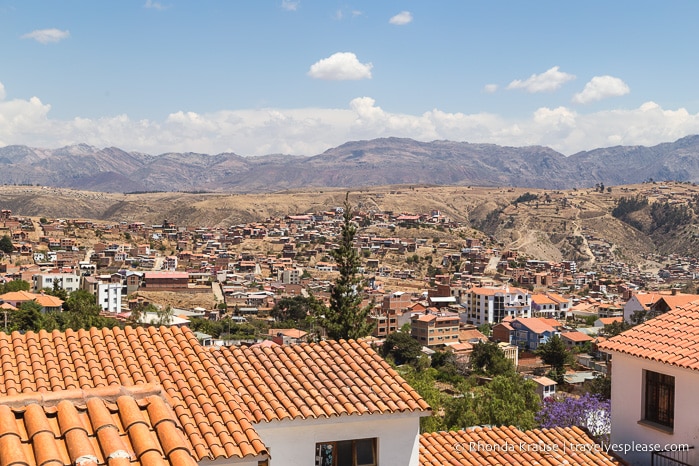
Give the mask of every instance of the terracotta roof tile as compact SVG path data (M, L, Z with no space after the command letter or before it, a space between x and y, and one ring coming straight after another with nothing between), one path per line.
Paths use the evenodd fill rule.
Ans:
M226 347L212 351L231 384L237 388L241 398L257 422L301 418L313 418L372 413L403 412L424 412L429 410L427 403L379 356L364 342L342 340L289 346L252 347L248 348Z
M598 347L605 351L615 351L646 359L658 361L680 367L699 370L699 361L696 356L699 352L699 304L693 303L683 307L679 307L639 325L603 342L599 343Z
M545 429L522 431L514 427L478 427L460 431L429 433L420 436L420 466L466 465L502 465L525 464L557 465L564 464L575 466L604 465L616 465L625 464L620 460L607 454L582 430L576 427Z
M43 392L46 396L65 397L64 391L105 389L110 390L136 389L144 384L161 386L180 428L184 430L189 443L188 451L195 452L195 460L267 455L266 449L252 426L253 413L238 395L210 352L202 347L189 329L173 328L128 328L99 329L59 332L29 332L23 335L15 332L10 335L0 333L0 405L15 396L34 397ZM105 428L104 435L95 427L98 436L110 437L109 429L121 428L111 415L102 412L104 416L95 414ZM135 413L144 407L124 402L123 406L109 408ZM142 458L153 458L148 447L144 449Z
M116 465L122 458L124 466L196 466L196 461L191 453L191 445L183 435L174 415L169 409L160 386L146 385L129 389L117 386L108 389L60 391L44 396L33 394L12 396L0 398L0 465L48 466L61 465L88 466L102 464Z

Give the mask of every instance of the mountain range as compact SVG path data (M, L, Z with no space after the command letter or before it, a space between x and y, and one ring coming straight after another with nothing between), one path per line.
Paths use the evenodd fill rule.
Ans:
M17 145L0 148L0 185L35 185L80 189L103 192L196 191L252 193L257 192L274 192L312 187L364 187L386 185L406 185L503 186L557 189L590 187L600 183L606 185L634 184L650 180L666 180L699 182L699 134L654 146L618 146L581 152L567 156L543 146L514 147L447 141L422 142L403 138L388 138L348 142L314 156L271 155L256 157L245 157L232 153L211 155L192 152L151 155L112 147L101 149L82 144L55 149L41 149Z

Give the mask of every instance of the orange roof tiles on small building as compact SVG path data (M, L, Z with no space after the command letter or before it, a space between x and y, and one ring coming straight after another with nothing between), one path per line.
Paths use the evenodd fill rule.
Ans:
M699 370L699 303L694 303L683 307L676 308L632 328L616 336L598 344L599 349L605 351L614 351L683 368Z
M0 464L38 466L50 464L84 466L106 465L111 466L195 466L197 462L191 453L192 446L180 428L174 413L166 401L161 386L147 384L129 389L118 386L89 390L73 390L12 396L0 399Z
M615 317L610 317L600 318L595 322L599 321L601 325L608 325L612 324L616 322L623 322L623 318L622 316L619 316Z
M43 307L41 308L60 308L64 302L60 299L54 296L41 293L36 296L35 301Z
M1 299L7 302L22 302L31 301L35 299L37 295L28 291L19 290L21 291L16 291L10 292L0 295L0 299Z
M21 303L34 301L40 305L44 309L60 309L64 302L60 299L56 297L42 293L33 293L26 291L17 291L13 292L10 292L0 295L0 300L18 307Z
M608 465L625 465L623 461L604 452L603 448L578 427L543 429L522 431L514 427L478 427L459 431L428 433L422 434L420 438L420 466L507 465L560 465L564 464L573 466Z
M660 296L659 299L650 305L650 310L657 313L661 313L680 307L684 307L690 304L699 302L699 295L695 294L688 294L678 293L676 294Z
M568 331L570 332L565 332L561 334L561 338L569 340L572 342L584 342L593 341L593 338L588 335L578 331Z
M387 363L364 342L340 340L301 345L240 348L236 347L221 347L212 351L232 386L241 396L248 410L252 412L256 422L300 418L326 418L335 416L403 412L429 412L429 405ZM255 377L250 377L251 370L255 372Z
M558 302L552 299L546 294L540 293L536 293L538 294L532 294L531 296L532 302L533 302L539 305L554 305L558 303Z
M145 384L160 384L186 435L197 460L227 458L265 457L268 451L252 425L253 416L237 393L232 391L222 372L208 350L201 346L188 328L163 327L127 328L97 329L49 333L45 331L7 334L0 333L0 403L6 398L20 395L61 396L61 392L73 390L87 390L118 386L133 387Z
M557 324L559 323L552 319L546 319L534 317L529 318L517 318L513 320L520 323L533 332L539 334L546 332L554 333L556 331L554 327L547 322L551 320Z

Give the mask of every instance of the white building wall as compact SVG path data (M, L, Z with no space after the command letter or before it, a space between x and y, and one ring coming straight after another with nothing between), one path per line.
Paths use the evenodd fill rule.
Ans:
M119 283L101 283L97 285L97 304L105 311L116 313L121 312L122 300L122 291L123 285Z
M623 310L624 321L631 323L631 318L635 312L645 311L645 308L634 294L625 304Z
M268 466L313 466L315 462L315 447L317 443L324 442L372 438L377 438L377 450L378 466L419 466L419 413L398 413L396 414L356 415L318 419L288 420L256 424L255 429L269 449L271 458Z
M54 281L57 281L59 287L70 293L80 288L80 278L78 275L70 273L43 273L41 274L37 274L32 277L32 291L37 293L46 288L53 289Z
M662 448L669 444L688 444L695 447L689 454L689 464L699 464L699 405L696 401L696 393L699 382L699 371L684 369L653 361L638 358L620 353L614 352L612 366L611 443L630 446L657 444ZM643 392L644 388L643 375L644 369L675 377L674 427L671 432L642 423L644 406ZM650 452L616 452L633 465L651 465Z

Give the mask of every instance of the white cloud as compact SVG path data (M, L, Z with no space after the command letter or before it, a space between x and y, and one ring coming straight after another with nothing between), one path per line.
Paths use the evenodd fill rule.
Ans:
M55 148L70 144L85 143L99 147L117 146L125 150L157 154L170 151L210 153L233 152L243 155L260 155L276 153L314 155L348 141L391 136L412 138L420 141L447 140L515 146L538 145L548 146L565 154L614 145L651 145L675 140L691 134L699 134L699 113L692 114L685 109L664 109L655 102L647 102L635 109L615 110L581 113L566 107L540 108L528 116L514 119L491 113L451 113L436 109L418 115L394 113L380 107L373 98L366 96L353 99L346 108L321 108L226 110L209 113L177 111L160 120L134 120L125 115L60 120L50 118L51 106L34 97L27 99L0 99L0 145L23 144L35 147ZM5 95L4 88L0 83L0 95Z
M498 90L499 86L496 84L486 84L484 87L484 92L489 93L494 93Z
M45 44L54 42L58 42L69 37L71 33L67 30L63 31L58 29L52 28L54 29L49 29L35 30L29 33L22 35L21 38L26 39L31 39L35 40L40 43Z
M351 80L370 79L373 65L369 63L364 64L360 62L355 54L350 52L342 52L334 54L327 58L320 60L311 66L308 75L313 78L317 79L332 80Z
M164 5L156 1L150 0L146 0L146 1L143 7L149 9L153 9L161 11L167 9L171 6L167 5Z
M630 88L622 79L615 77L606 75L604 76L595 76L587 83L582 91L573 96L573 102L583 104L611 97L621 96L630 93Z
M513 80L507 87L507 89L523 89L529 93L550 92L558 89L566 82L575 79L575 75L559 71L559 66L555 66L541 74L534 74L525 80Z
M345 11L341 8L340 8L336 10L336 12L333 18L339 21L344 19L346 15ZM352 18L355 18L363 15L363 12L359 10L350 10L348 15Z
M0 101L4 100L6 96L6 94L4 86L0 81Z
M300 1L288 0L282 0L281 5L282 9L289 11L296 11L300 5Z
M411 23L413 20L412 12L411 14L409 11L403 11L390 18L389 23L395 25L405 25Z

